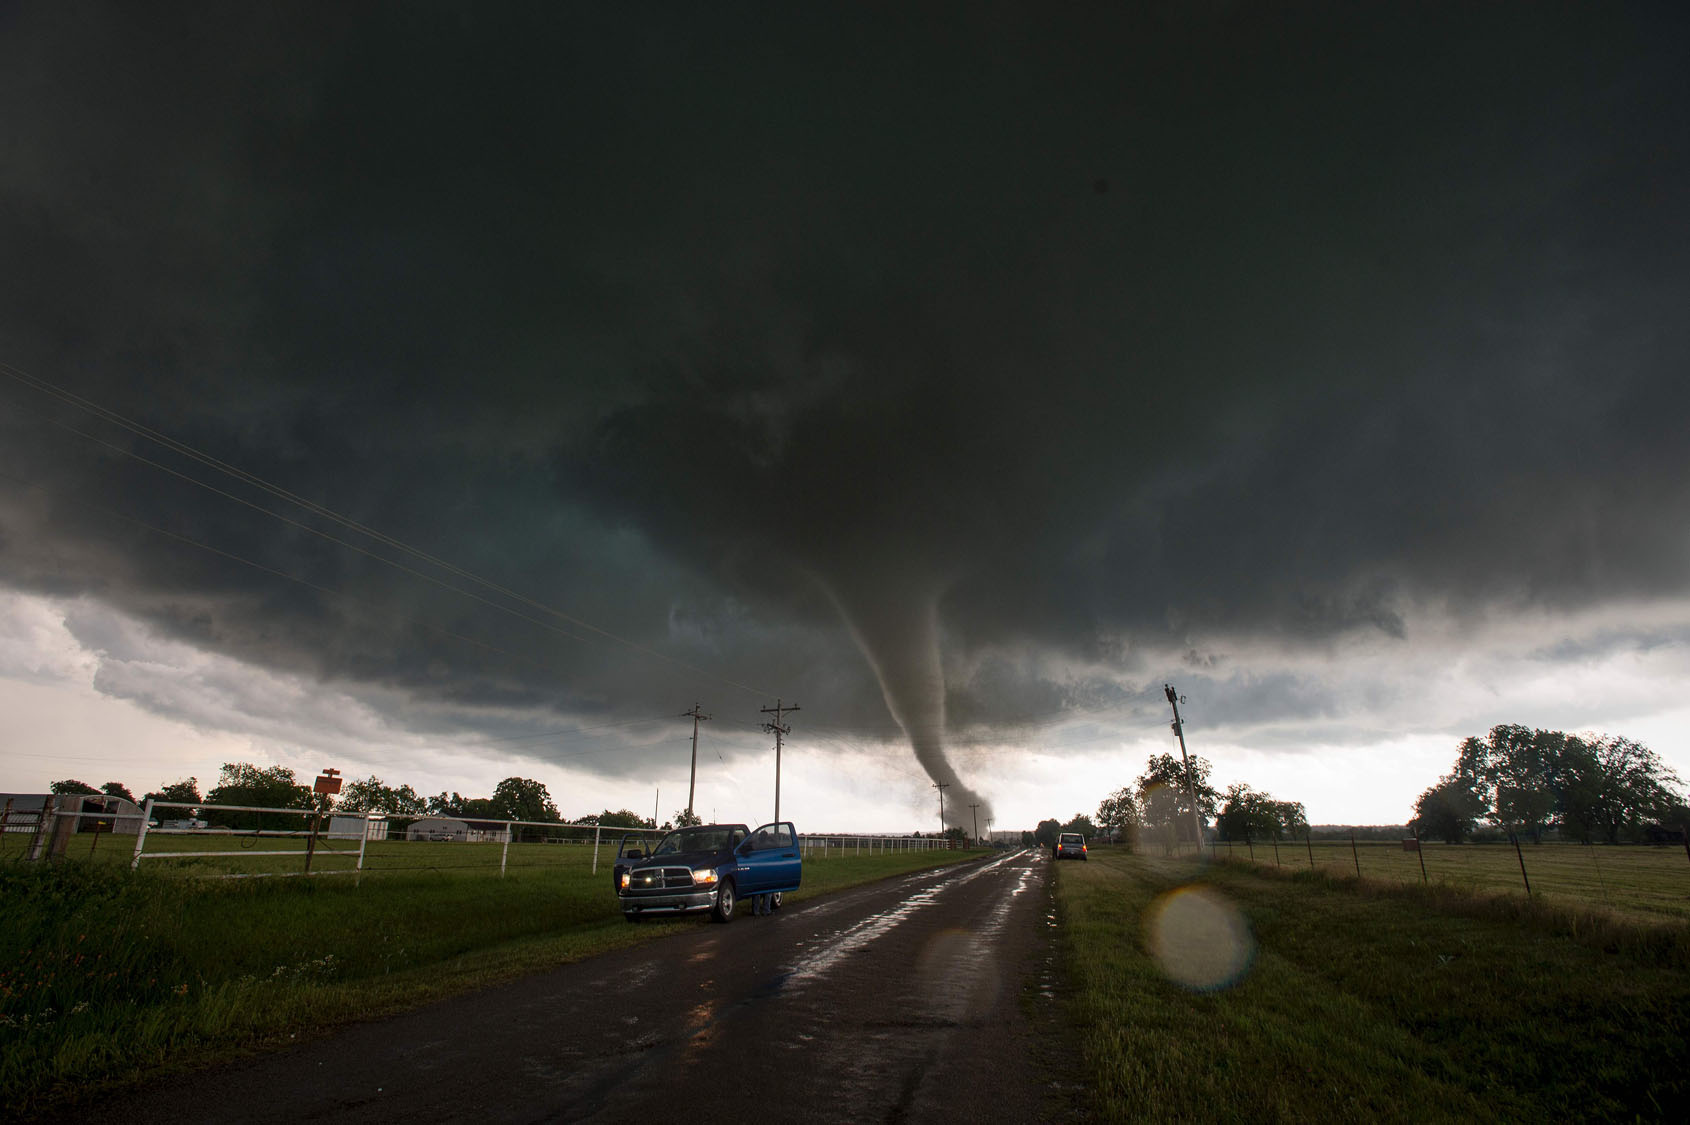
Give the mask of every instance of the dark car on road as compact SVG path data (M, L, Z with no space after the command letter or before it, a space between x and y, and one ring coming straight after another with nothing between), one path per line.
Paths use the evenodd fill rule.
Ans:
M792 822L775 822L751 831L742 824L715 824L682 828L665 835L649 853L625 843L618 857L613 876L621 908L627 921L708 911L716 922L730 922L735 915L739 898L771 894L773 906L785 892L797 890L801 880L801 854Z
M1060 834L1054 853L1054 858L1059 860L1065 858L1087 860L1087 849L1083 834L1066 832Z

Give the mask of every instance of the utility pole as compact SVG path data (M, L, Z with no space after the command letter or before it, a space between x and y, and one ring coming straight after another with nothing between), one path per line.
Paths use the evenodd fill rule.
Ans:
M782 719L785 712L795 712L801 709L796 705L784 707L778 697L776 708L762 708L761 713L776 715L774 720L763 724L763 730L775 734L776 765L774 820L778 824L780 820L780 795L782 738L790 732L790 728L782 724Z
M1186 785L1191 806L1194 829L1194 842L1199 852L1202 838L1201 822L1198 815L1193 776L1190 762L1183 736L1183 724L1178 711L1179 696L1171 686L1165 683L1164 688L1166 697L1172 707L1174 716L1172 728L1178 739L1184 764Z
M978 824L978 812L979 804L974 803L969 805L970 808L973 812L974 836L976 845L980 843Z
M943 836L945 831L944 808L944 802L943 798L944 790L949 787L949 783L934 783L932 787L936 788L939 792L939 801L941 837Z
M682 714L682 717L693 717L692 751L691 772L689 782L689 794L686 810L689 820L693 817L695 791L696 781L696 765L699 724L701 720L710 720L711 716L702 714L700 705L695 701L695 707L690 711Z

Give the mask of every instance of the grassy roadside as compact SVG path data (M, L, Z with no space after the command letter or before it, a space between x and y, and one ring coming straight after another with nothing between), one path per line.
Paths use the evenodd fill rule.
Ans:
M691 920L631 927L622 922L605 872L552 868L515 869L503 880L482 872L426 871L328 879L208 880L105 864L7 864L0 864L5 926L0 928L0 1104L20 1114L79 1095L323 1032L337 1025L385 1015L698 925ZM800 900L912 871L976 858L981 852L911 852L806 861Z
M1489 1120L1671 1119L1690 1097L1690 940L1679 926L1645 926L1438 888L1367 885L1315 873L1275 873L1232 864L1204 865L1094 849L1089 863L1058 865L1060 940L1097 1117L1108 1120L1243 1119ZM1204 993L1172 982L1184 956L1208 954L1219 965L1228 949L1210 949L1229 909L1243 922L1254 950L1236 985ZM1202 924L1186 932L1177 925L1184 903L1208 903L1190 916ZM1166 936L1163 961L1153 954L1159 931ZM1206 888L1206 898L1179 890L1195 883Z

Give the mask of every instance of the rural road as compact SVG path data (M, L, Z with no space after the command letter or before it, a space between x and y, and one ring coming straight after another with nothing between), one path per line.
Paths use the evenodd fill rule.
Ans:
M1056 1042L1054 1004L1039 994L1050 951L1048 856L1030 850L898 878L793 906L762 919L744 912L729 926L701 923L655 941L368 1024L244 1064L195 1074L78 1112L79 1120L107 1110L141 1121L362 1122L377 1120L496 1123L568 1121L639 1122L1036 1120L1067 1119L1073 1085L1058 1073L1066 1046Z

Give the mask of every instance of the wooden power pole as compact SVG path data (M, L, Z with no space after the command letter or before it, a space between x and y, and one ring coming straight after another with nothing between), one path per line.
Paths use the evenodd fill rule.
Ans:
M941 835L943 837L945 830L944 809L943 794L945 789L949 787L949 783L934 783L933 787L939 791L939 803Z
M784 735L790 733L790 728L782 724L782 719L785 712L795 712L801 709L796 705L784 707L778 697L775 708L762 708L761 713L776 715L774 721L763 724L763 730L775 734L776 765L774 819L777 825L780 821L780 793L782 740Z
M973 815L974 833L975 843L978 845L980 841L978 826L978 812L979 804L974 803L969 805Z
M1199 817L1191 765L1183 736L1183 725L1178 712L1179 697L1171 685L1164 684L1165 695L1173 709L1174 718L1172 728L1178 739L1184 764L1186 785L1190 802L1194 829L1194 845L1200 854L1202 838L1201 822Z
M694 802L696 782L696 768L699 725L700 720L707 721L712 717L702 713L700 705L695 701L695 707L690 711L682 714L682 718L690 716L693 721L691 773L689 779L689 794L686 809L687 814L690 820L694 815Z

